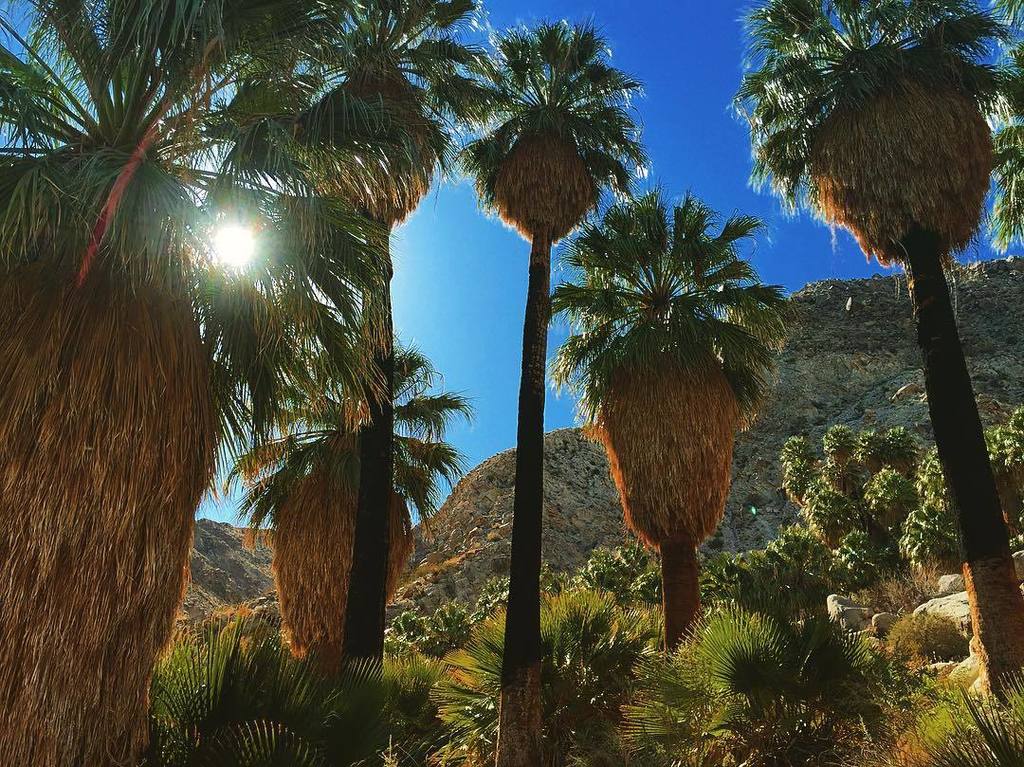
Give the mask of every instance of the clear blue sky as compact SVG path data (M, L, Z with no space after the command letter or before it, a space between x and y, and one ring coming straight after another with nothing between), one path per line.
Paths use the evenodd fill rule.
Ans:
M593 21L608 37L616 64L644 82L645 95L637 104L651 161L649 183L658 184L673 198L690 190L724 214L739 211L760 216L768 223L767 232L749 255L764 280L794 291L813 280L869 276L882 270L865 259L848 233L831 230L808 216L788 217L774 198L749 187L750 154L747 130L729 107L743 72L743 38L740 17L749 0L484 0L490 24L495 29L543 20ZM444 374L446 387L472 396L477 413L474 425L453 428L449 438L466 456L469 467L514 445L523 315L527 280L528 244L499 222L478 212L473 186L464 180L440 184L396 235L394 297L397 330L402 338L419 346ZM573 399L549 390L545 424L549 430L573 425L575 418ZM227 520L233 517L231 502L204 506L204 513ZM566 335L565 328L554 325L548 342L552 352ZM981 247L964 258L987 258L993 254ZM554 282L560 280L556 251Z

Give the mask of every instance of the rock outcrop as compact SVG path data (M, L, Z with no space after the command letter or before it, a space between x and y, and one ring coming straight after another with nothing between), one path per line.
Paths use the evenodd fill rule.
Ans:
M192 579L182 608L185 617L191 620L198 620L225 606L233 605L259 597L274 587L270 571L271 552L263 546L251 551L243 546L244 531L231 525L202 518L196 522L190 567Z

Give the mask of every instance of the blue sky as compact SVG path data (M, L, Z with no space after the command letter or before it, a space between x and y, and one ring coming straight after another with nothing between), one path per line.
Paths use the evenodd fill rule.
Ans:
M883 270L867 262L848 233L830 230L805 214L788 217L770 194L753 190L748 182L751 163L747 130L729 107L743 72L742 14L750 1L744 0L488 0L487 17L494 30L544 20L592 21L607 35L616 64L644 82L644 96L637 104L651 161L649 183L659 185L673 198L692 191L725 215L735 211L758 215L768 223L766 233L749 254L764 280L794 291L813 280L870 276ZM523 313L527 282L528 244L498 221L479 213L471 184L456 180L439 185L395 236L396 277L394 283L395 324L401 337L424 351L444 375L446 387L470 395L477 411L474 424L454 427L449 438L465 454L469 468L499 451L514 447ZM549 389L545 423L549 430L575 424L574 400ZM222 519L233 519L233 504L228 500L215 506L207 504L203 513ZM548 343L552 352L565 337L566 328L554 324ZM964 258L991 257L985 247ZM556 250L554 281L559 281Z

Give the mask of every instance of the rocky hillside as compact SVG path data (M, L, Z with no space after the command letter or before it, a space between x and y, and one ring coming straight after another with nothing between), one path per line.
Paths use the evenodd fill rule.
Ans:
M736 551L762 546L780 526L794 520L797 512L782 495L777 455L785 439L796 433L818 438L829 425L839 422L855 427L906 425L928 438L929 425L907 288L903 277L878 277L866 280L815 282L793 296L797 316L780 362L778 383L757 424L739 439L735 458L733 491L724 522L707 547ZM490 577L506 573L510 546L514 451L505 451L480 464L459 483L427 532L421 529L410 575L395 608L416 607L430 609L452 598L471 600ZM955 276L955 298L968 359L984 416L991 421L1006 415L1011 405L1024 402L1024 259L1009 259L959 268ZM621 512L601 448L572 429L551 432L546 439L546 499L545 560L556 570L571 570L581 565L596 546L616 545L625 539ZM184 610L194 618L221 606L255 598L272 588L268 550L245 551L239 529L204 519L197 524L192 569L193 581Z
M195 620L208 615L223 606L232 605L258 597L274 587L270 571L270 551L263 547L252 550L243 547L243 531L231 525L202 518L196 522L190 568L192 582L186 595L183 611L188 619Z
M894 276L852 281L814 282L793 296L797 314L788 345L781 356L777 386L757 424L739 439L735 457L733 490L724 522L707 547L736 551L762 546L780 526L795 519L796 511L779 490L781 480L777 458L783 442L794 433L818 438L834 422L859 428L904 425L928 438L930 429L906 279ZM504 452L482 463L460 482L430 527L421 535L410 580L401 592L398 607L431 608L453 598L472 600L489 577L506 572L510 544L514 451ZM980 263L958 269L954 279L955 300L968 359L985 419L994 420L1006 415L1010 405L1024 402L1024 328L1021 321L1024 302L1024 259ZM582 564L595 546L618 544L624 537L621 513L601 448L587 441L577 429L549 433L546 443L545 559L552 568L570 570Z

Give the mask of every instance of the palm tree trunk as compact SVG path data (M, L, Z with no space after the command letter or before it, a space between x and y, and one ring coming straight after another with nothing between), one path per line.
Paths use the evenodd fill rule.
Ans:
M902 240L906 251L930 412L938 453L957 514L960 531L964 574L971 610L975 641L982 663L984 684L1000 695L1012 674L1019 673L1024 663L1024 602L1015 577L1008 536L985 443L983 430L964 356L942 264L939 238L933 233L916 228Z
M663 606L665 630L665 647L668 652L675 650L696 621L701 611L697 550L695 542L686 540L664 541L660 546L663 589Z
M373 361L378 377L383 383L383 391L368 398L369 421L360 433L360 478L345 624L344 654L346 658L379 660L383 658L389 554L391 496L393 491L393 446L394 424L393 399L394 377L393 318L390 290L392 270L389 251L387 257L387 282L381 296L380 344Z
M509 595L506 615L496 767L536 767L542 764L540 592L540 573L542 560L544 415L547 344L547 332L550 313L550 270L551 236L535 233L532 245L523 340L523 351L519 405Z

